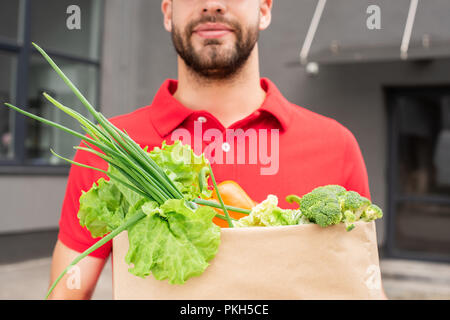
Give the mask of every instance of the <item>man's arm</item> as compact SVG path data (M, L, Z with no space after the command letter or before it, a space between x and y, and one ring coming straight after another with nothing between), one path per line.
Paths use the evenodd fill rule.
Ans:
M78 263L72 273L68 273L62 278L49 297L49 299L60 300L86 300L91 298L97 283L99 277L107 259L103 259L91 256L87 256ZM54 249L51 270L49 288L61 273L80 253L69 248L58 239Z

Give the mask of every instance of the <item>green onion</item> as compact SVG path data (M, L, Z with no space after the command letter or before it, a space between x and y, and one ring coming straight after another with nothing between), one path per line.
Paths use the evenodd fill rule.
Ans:
M223 211L224 211L229 227L232 228L234 227L226 207L223 201L217 186L215 179L210 163L208 163L212 181L216 192Z
M194 202L201 205L204 205L220 209L222 209L222 205L212 201L205 200L200 198L197 198L192 201ZM241 208L225 205L226 209L229 211L241 213L246 214L250 214L251 210Z

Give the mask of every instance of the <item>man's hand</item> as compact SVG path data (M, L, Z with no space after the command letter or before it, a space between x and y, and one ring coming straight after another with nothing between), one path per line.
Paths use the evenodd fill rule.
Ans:
M49 297L49 299L60 300L86 300L91 298L97 283L98 279L106 261L107 260L94 257L88 256L79 262L73 270L69 272L62 278ZM61 273L80 253L69 248L58 240L55 246L52 263L49 288Z

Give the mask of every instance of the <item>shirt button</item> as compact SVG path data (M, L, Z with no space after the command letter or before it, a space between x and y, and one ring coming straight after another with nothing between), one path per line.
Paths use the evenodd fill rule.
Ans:
M230 144L226 142L222 144L222 150L225 152L229 152L231 148Z
M197 119L197 121L198 121L202 123L206 123L207 119L205 117L201 116L200 115Z

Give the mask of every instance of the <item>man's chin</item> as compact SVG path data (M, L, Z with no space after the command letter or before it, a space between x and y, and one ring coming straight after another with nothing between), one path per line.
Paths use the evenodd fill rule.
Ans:
M194 49L198 58L205 60L209 58L218 57L222 57L222 58L231 56L235 50L235 46L230 45L222 43L218 44L211 43L209 44L203 44L197 48Z
M228 68L215 68L217 69L211 68L207 68L209 69L201 69L193 70L194 72L195 73L205 79L213 81L214 80L222 80L229 79L235 74L236 70L232 70Z

